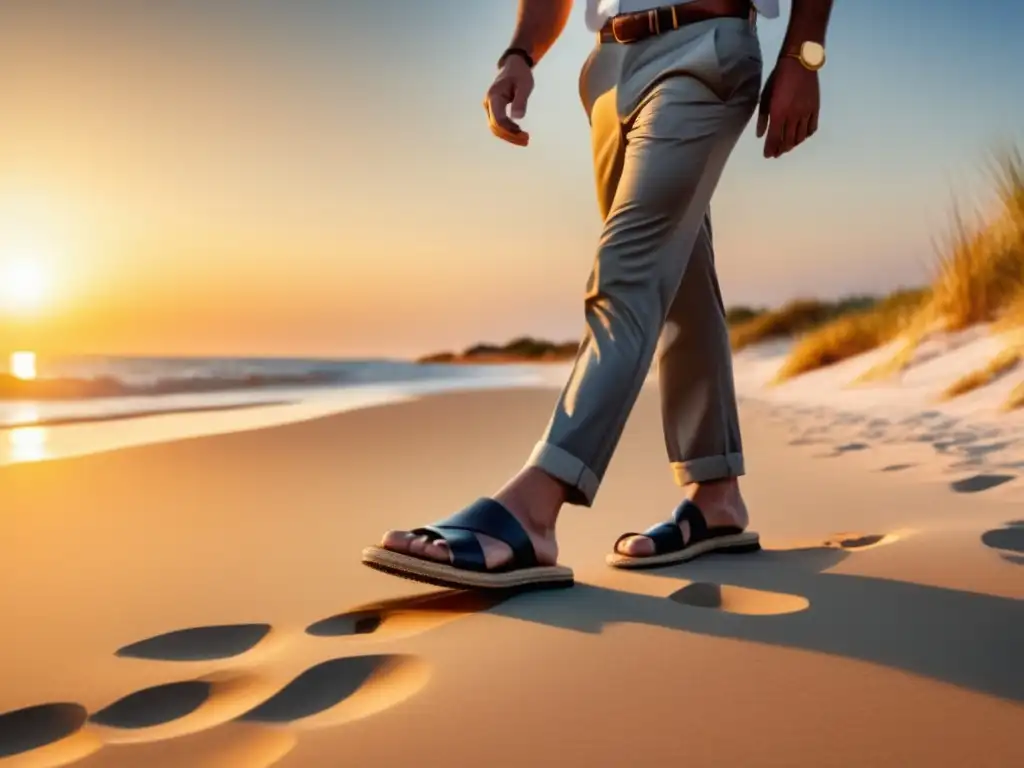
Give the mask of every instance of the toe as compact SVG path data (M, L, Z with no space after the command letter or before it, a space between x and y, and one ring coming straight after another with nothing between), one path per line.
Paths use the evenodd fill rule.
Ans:
M410 544L410 554L420 558L431 559L438 559L436 556L436 548L432 543L429 537L422 535L414 537Z
M437 540L427 544L424 551L425 556L446 563L450 563L452 559L448 545L444 540Z
M401 531L393 530L387 532L384 536L381 543L382 548L401 553L406 553L410 551L411 542L417 537L407 531Z
M634 557L644 557L653 555L655 552L654 542L649 537L640 535L634 535L623 540L618 544L618 549L621 554Z
M449 549L443 541L433 541L426 535L417 535L405 532L400 547L397 551L415 557L445 562L450 562Z

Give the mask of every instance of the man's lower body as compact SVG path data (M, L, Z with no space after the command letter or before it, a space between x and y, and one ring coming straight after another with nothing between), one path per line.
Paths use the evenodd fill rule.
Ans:
M590 56L580 77L580 92L591 122L598 200L604 224L585 299L587 329L568 382L559 399L545 434L523 469L498 492L447 524L409 532L389 531L380 549L400 554L406 562L381 569L402 574L409 558L461 566L473 571L507 571L513 566L541 568L557 563L555 524L563 503L591 506L652 363L657 359L666 445L674 475L687 500L672 521L644 534L625 536L615 545L617 564L664 555L663 548L682 550L696 537L719 531L735 538L747 526L747 513L735 479L744 472L727 325L715 270L709 204L729 155L756 108L761 84L761 55L756 33L748 20L730 17L703 21L629 45L601 42ZM523 555L527 542L502 534L517 523L528 537L535 556Z

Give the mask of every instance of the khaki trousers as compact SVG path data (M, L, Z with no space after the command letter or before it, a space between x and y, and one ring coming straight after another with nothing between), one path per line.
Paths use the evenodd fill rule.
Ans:
M715 268L709 205L727 159L757 106L762 72L760 45L751 22L725 17L702 22L631 45L598 44L582 69L579 94L590 119L598 202L604 225L585 296L586 330L574 366L543 437L527 462L564 482L570 489L569 502L590 507L652 363L657 359L666 446L676 482L683 484L740 476L744 469L727 325Z

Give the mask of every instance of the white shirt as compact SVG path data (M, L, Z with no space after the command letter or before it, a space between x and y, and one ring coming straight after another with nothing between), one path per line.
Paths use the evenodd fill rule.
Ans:
M634 0L587 0L586 19L587 27L594 32L600 31L608 19L616 15L639 12L678 3L680 0ZM779 0L753 0L753 4L759 14L768 18L775 18L779 16ZM694 0L681 0L684 2Z

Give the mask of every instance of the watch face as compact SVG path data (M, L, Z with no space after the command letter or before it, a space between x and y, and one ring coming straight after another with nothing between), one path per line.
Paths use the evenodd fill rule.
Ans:
M818 43L809 41L802 43L800 51L800 55L807 65L813 67L819 67L824 64L825 58L825 52L823 46Z

